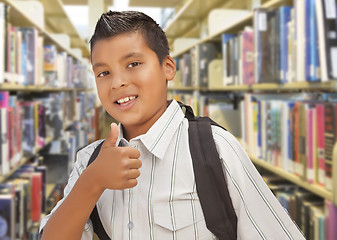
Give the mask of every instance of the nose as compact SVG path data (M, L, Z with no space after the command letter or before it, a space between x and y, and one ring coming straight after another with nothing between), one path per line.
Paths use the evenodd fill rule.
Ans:
M125 79L120 75L113 77L111 81L111 88L114 89L115 89L126 86L127 84Z

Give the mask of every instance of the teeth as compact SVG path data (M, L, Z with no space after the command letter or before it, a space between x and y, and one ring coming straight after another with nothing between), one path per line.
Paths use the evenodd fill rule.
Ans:
M136 98L134 97L136 96L129 96L131 97L127 97L123 99L119 99L117 102L120 104L130 101Z

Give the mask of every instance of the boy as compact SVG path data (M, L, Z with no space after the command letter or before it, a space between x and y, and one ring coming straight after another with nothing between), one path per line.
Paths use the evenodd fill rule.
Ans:
M214 239L213 234L207 229L196 190L192 162L188 142L188 122L176 101L166 102L167 81L173 80L176 71L174 60L170 57L166 36L160 27L149 17L139 12L108 12L101 16L96 26L95 32L91 40L91 54L99 98L106 111L120 123L119 128L116 124L111 124L111 130L94 162L86 168L90 156L101 141L94 142L78 152L76 162L65 191L65 197L57 205L50 215L41 221L42 239L92 239L93 229L89 216L96 203L99 215L105 230L111 239L184 239ZM218 127L212 127L213 135L223 166L231 199L238 219L237 232L238 239L270 239L274 240L295 239L305 239L264 183L241 146L231 134Z

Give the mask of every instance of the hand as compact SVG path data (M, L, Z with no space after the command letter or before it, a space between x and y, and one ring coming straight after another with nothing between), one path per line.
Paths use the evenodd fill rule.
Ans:
M99 153L96 160L89 166L87 170L91 171L89 175L95 179L95 184L97 183L103 191L106 189L116 189L120 190L134 187L138 184L137 178L141 175L139 169L142 164L138 158L140 157L140 153L137 149L130 147L117 147L116 144L119 133L118 127L115 123L111 123L111 130L108 136L103 144Z

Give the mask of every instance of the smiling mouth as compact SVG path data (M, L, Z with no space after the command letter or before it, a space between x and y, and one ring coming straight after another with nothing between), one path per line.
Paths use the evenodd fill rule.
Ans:
M127 97L120 99L115 102L116 103L120 105L126 105L130 103L136 99L138 97L136 96L130 96L128 97Z

